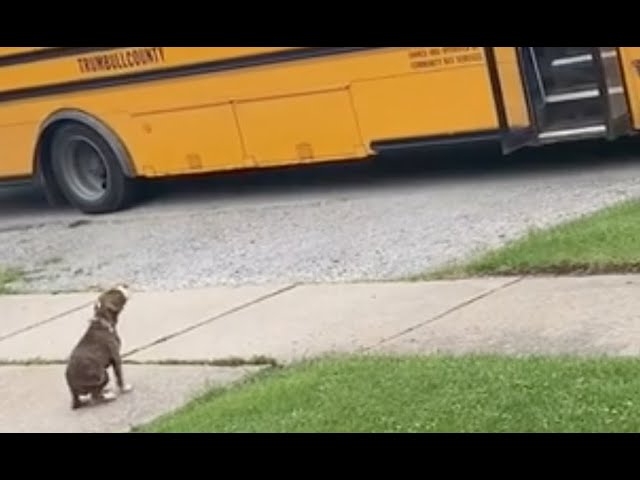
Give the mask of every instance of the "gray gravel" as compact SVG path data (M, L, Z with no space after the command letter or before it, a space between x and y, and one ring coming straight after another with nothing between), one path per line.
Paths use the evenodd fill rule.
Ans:
M85 218L70 209L51 210L27 188L0 189L0 264L28 269L28 282L18 287L31 291L64 291L99 287L118 281L126 281L139 290L273 282L323 282L391 279L416 274L515 238L531 227L549 225L640 194L640 162L630 160L629 154L588 152L567 160L566 154L545 151L500 162L492 153L469 151L444 154L437 166L420 164L424 155L407 160L390 159L377 166L332 167L161 184L152 200L122 214ZM506 168L510 161L518 168Z

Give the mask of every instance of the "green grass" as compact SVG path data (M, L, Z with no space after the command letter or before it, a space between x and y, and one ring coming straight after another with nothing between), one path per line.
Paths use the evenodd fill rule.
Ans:
M4 269L0 268L0 294L5 294L10 293L10 284L17 281L21 279L22 275L20 271L13 269Z
M533 231L524 237L509 244L502 248L482 254L467 263L454 265L413 278L413 280L458 278L490 275L555 274L573 275L584 274L640 273L640 201L631 201L622 203L587 216L544 230Z
M434 357L412 358L366 357L362 358L319 360L285 369L271 370L235 387L211 392L175 412L135 430L145 432L635 432L640 431L640 374L640 359L519 358L493 357Z

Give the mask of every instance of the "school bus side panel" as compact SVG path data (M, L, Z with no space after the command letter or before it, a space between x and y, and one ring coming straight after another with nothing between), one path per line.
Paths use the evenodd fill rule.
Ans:
M275 98L241 102L237 103L237 111L248 158L257 166L272 166L365 156L367 152L360 135L349 88L344 86L333 89Z
M368 141L381 141L482 132L499 128L490 81L482 47L466 47L474 50L470 52L465 50L459 51L451 47L416 47L405 53L410 57L411 73L383 78L358 80L353 83L354 102L363 136Z
M124 119L122 124L118 130L125 133L126 140L134 153L140 173L145 176L153 176L159 173L183 173L207 171L219 171L252 166L243 149L242 141L237 122L235 108L231 102L221 104L205 105L170 111L160 110L133 115L128 121ZM144 151L143 155L137 154Z
M33 154L38 135L38 125L35 121L28 123L0 124L0 178L27 177L32 174L32 164Z
M624 80L626 86L632 120L632 125L634 129L640 129L640 47L619 47Z

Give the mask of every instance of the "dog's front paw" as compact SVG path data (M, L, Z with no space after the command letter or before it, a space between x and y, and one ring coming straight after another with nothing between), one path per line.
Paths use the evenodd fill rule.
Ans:
M122 386L121 391L123 393L128 393L132 391L133 390L133 386L129 384L126 384Z

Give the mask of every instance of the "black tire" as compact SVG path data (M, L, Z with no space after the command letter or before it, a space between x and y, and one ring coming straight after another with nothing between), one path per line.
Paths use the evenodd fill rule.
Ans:
M122 170L120 160L114 150L102 136L91 128L79 123L71 123L60 126L54 133L51 143L50 157L53 174L62 192L72 206L87 214L101 214L115 212L127 208L133 200L134 186L133 180L127 177Z

